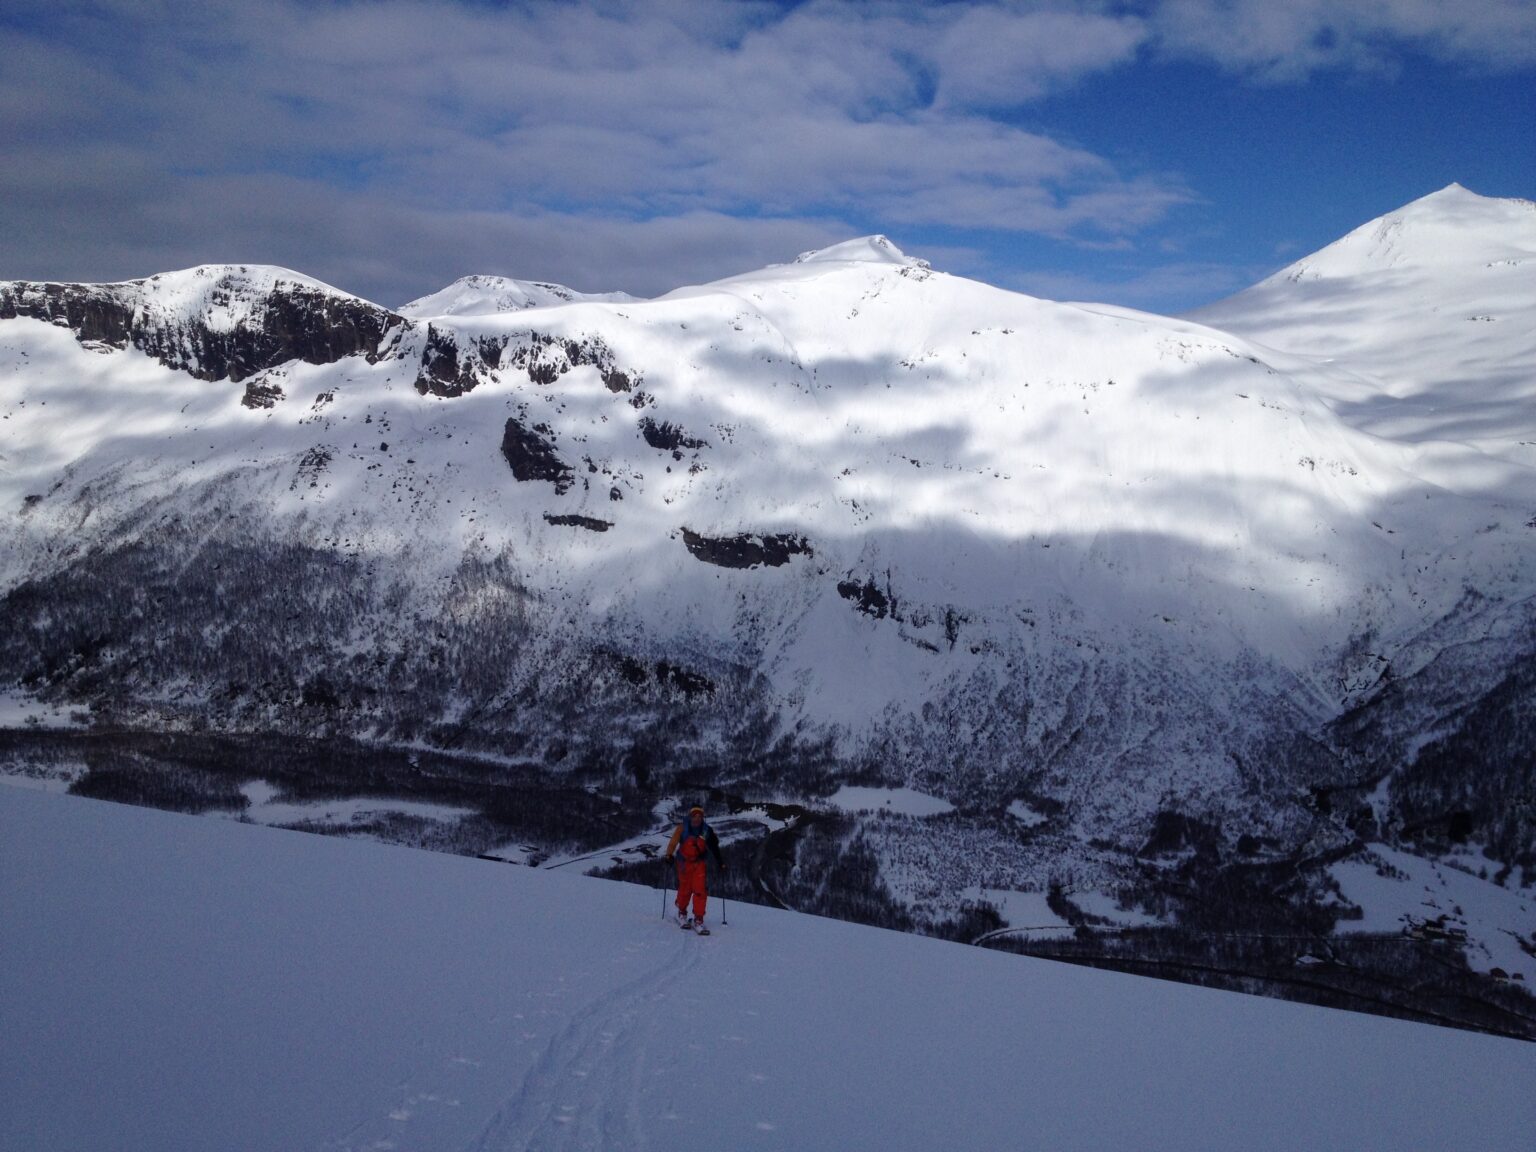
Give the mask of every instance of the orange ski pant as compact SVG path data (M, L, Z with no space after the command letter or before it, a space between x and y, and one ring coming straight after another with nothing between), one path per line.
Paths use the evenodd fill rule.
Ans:
M707 899L706 884L706 862L704 858L692 861L679 860L677 866L678 886L676 900L676 905L679 911L686 914L690 898L692 902L693 916L697 919L703 919Z

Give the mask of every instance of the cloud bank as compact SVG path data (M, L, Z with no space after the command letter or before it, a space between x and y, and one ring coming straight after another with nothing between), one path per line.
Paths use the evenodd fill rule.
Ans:
M1126 243L1198 198L1178 173L1135 167L1026 124L1029 106L1099 75L1170 60L1200 60L1255 83L1296 83L1319 69L1388 70L1406 50L1481 68L1521 67L1536 59L1536 25L1528 5L1511 0L1452 6L1425 0L1271 3L1254 0L1001 4L602 2L510 5L429 0L311 3L295 0L12 0L0 15L0 277L115 278L223 259L289 264L386 303L398 303L473 270L646 294L742 270L862 231L920 229L1046 236L1092 248Z

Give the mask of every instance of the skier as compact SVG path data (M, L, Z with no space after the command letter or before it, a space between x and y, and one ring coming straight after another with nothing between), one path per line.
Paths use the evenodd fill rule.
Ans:
M706 824L702 807L691 808L686 819L674 829L665 857L676 863L678 884L676 900L678 925L685 930L691 928L703 936L710 933L704 922L707 895L706 884L706 851L713 856L720 871L726 871L716 832ZM690 897L692 901L692 918L687 914Z

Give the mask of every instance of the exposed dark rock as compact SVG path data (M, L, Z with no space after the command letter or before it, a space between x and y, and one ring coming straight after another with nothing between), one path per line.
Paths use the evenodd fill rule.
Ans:
M420 394L432 394L444 397L457 397L472 389L477 382L468 363L461 363L458 345L452 334L429 324L420 367L415 385Z
M548 386L577 366L591 366L596 368L605 387L613 393L628 392L640 379L640 375L619 368L610 349L600 336L592 335L580 340L533 331L518 337L516 345L505 358L506 366L524 369L531 383Z
M669 422L658 422L647 416L640 421L640 429L643 437L647 444L654 448L672 452L675 459L681 460L683 450L695 450L709 446L706 441L688 436L682 428Z
M543 513L543 519L548 523L555 526L566 526L577 527L596 532L605 532L613 526L613 522L575 514L557 514Z
M250 380L247 385L240 404L250 409L270 409L286 395L279 385Z
M876 619L883 619L894 611L895 598L879 589L871 577L860 583L852 579L838 582L837 588L839 595L852 602L859 611Z
M1480 821L1469 811L1462 810L1449 813L1446 824L1446 834L1449 841L1453 844L1465 844Z
M504 336L468 338L429 324L420 368L415 385L418 392L449 398L461 396L472 390L500 365L502 355L510 340Z
M98 342L121 348L129 346L133 331L133 307L125 290L129 285L90 285L17 281L0 285L0 319L31 318L70 328L81 342Z
M518 481L548 480L553 483L557 494L564 494L574 484L574 472L558 455L554 447L552 430L546 424L538 424L528 429L515 418L509 418L506 423L501 449Z
M725 537L710 537L695 533L684 526L682 530L685 545L691 554L702 561L726 568L750 569L763 565L775 567L784 565L795 554L814 555L814 551L805 537L788 534L763 535L746 533Z
M318 487L320 476L326 471L334 456L334 449L324 445L309 448L302 456L294 479L290 486L290 492L297 489L302 485L312 489Z
M243 302L250 314L229 329L214 330L200 317L171 317L143 307L146 280L104 285L21 282L0 283L0 319L31 318L71 329L82 343L100 342L119 349L133 346L167 366L204 380L243 381L259 372L293 360L325 365L355 354L377 360L385 334L404 319L390 311L360 299L295 283L282 283L256 299ZM211 299L215 305L228 305L239 293L243 270L233 269L217 277Z

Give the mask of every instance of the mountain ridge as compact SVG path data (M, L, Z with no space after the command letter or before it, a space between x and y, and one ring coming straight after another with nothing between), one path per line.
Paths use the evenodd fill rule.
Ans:
M519 311L422 317L363 310L358 348L328 360L273 360L260 339L230 351L231 371L188 394L186 376L214 372L208 315L188 313L172 341L92 351L81 326L35 302L0 324L2 655L20 690L131 728L287 731L487 754L611 790L679 788L688 780L774 800L824 796L846 782L914 787L949 800L978 852L955 867L961 886L1040 889L1065 866L1108 887L1144 882L1146 848L1173 838L1188 868L1321 860L1412 823L1420 843L1477 837L1513 875L1536 876L1536 834L1504 819L1523 779L1451 773L1457 806L1426 828L1423 782L1408 813L1390 787L1435 740L1470 739L1465 718L1512 695L1517 716L1479 755L1523 755L1518 669L1536 652L1536 581L1523 446L1495 430L1476 444L1395 434L1369 409L1369 348L1348 362L1249 324L1228 327L1038 300L935 271L876 236L646 302L579 299ZM900 862L931 831L861 824L882 843L896 899L936 916L941 886ZM1017 802L1050 816L1027 835L1005 813ZM1314 327L1330 324L1326 303L1303 301ZM42 296L0 284L0 301Z
M590 293L578 292L563 285L546 282L519 280L501 276L477 274L463 277L442 289L411 301L397 309L402 316L423 319L438 316L464 316L526 311L530 309L582 302L635 302L637 298L622 292Z

